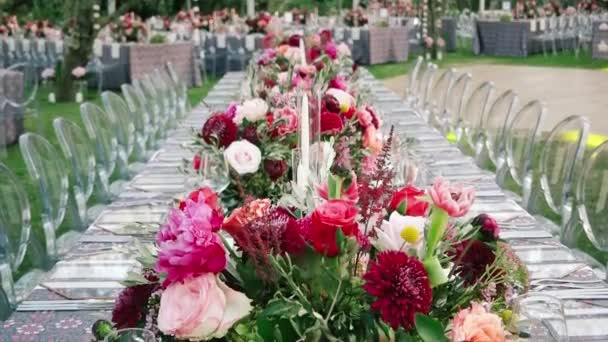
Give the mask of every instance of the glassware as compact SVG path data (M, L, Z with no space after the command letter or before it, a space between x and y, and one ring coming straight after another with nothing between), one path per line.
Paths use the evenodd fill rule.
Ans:
M226 161L222 155L216 155L202 152L201 161L197 179L199 187L209 187L214 191L220 193L228 187L230 183L229 167Z
M515 330L519 341L536 341L559 342L569 342L563 304L560 299L552 296L535 293L529 293L516 298L513 307L513 313L511 321L511 328Z
M155 342L156 338L155 334L151 331L146 329L132 328L128 328L115 331L109 334L104 340L106 342Z

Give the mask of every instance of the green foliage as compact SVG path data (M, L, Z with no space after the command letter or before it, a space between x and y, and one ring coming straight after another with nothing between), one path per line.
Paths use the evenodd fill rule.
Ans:
M160 34L156 34L150 38L150 43L153 44L163 44L167 42L166 36Z
M440 322L426 315L416 314L415 319L415 326L417 332L424 342L440 342L447 341L444 332L444 328Z

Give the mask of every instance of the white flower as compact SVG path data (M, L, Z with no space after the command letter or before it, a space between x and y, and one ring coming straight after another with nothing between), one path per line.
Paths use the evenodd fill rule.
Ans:
M279 72L277 76L277 83L281 85L287 85L289 80L289 76L287 72Z
M331 88L327 90L326 94L332 95L338 102L340 106L340 110L343 112L347 112L354 104L354 100L353 96L346 92L342 90L334 88Z
M98 12L94 12L93 17L96 19L100 17L100 14Z
M249 141L245 140L240 140L232 143L230 145L224 152L224 157L232 168L240 175L251 173L255 173L259 168L262 158L260 149Z
M100 11L100 6L98 4L94 4L93 6L93 10L96 11Z
M337 47L338 52L340 56L350 56L351 54L350 48L344 43L340 43Z
M395 210L390 216L388 221L384 221L380 229L376 230L377 238L374 244L377 248L383 251L390 250L399 250L406 251L413 248L419 251L424 240L424 230L427 219L426 217L406 216L401 215Z
M324 183L329 173L334 160L336 155L331 142L323 141L313 143L310 147L311 159L310 157L311 166L314 170L318 165L318 181L322 184Z
M44 79L49 79L55 77L55 70L52 68L47 68L43 70L41 76Z
M237 125L242 124L244 118L248 120L248 121L253 122L260 120L265 119L266 115L268 111L268 105L264 100L259 98L249 100L245 101L242 105L237 106L236 113L234 120Z

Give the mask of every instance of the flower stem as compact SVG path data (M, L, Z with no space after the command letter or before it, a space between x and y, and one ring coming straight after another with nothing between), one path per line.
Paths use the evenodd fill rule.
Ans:
M435 250L439 242L443 237L445 233L448 223L449 216L445 210L436 207L433 207L431 217L430 216L431 221L430 226L428 231L427 244L425 254L425 259L429 259L435 254Z

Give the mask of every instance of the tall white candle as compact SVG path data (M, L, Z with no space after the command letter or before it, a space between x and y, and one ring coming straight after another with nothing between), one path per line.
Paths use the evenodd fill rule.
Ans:
M300 39L299 50L300 48L301 60L301 65L305 66L306 64L307 66L306 57L306 52L303 39Z
M353 11L357 9L359 5L359 1L357 0L353 0L352 3L352 9Z
M249 18L253 18L255 15L255 0L247 0L247 15Z
M307 178L309 173L310 167L310 128L309 107L307 94L304 92L302 96L302 102L300 119L300 131L301 135L300 140L300 147L301 157L300 161L302 166L303 171L303 175ZM305 179L302 181L306 182L309 180Z

